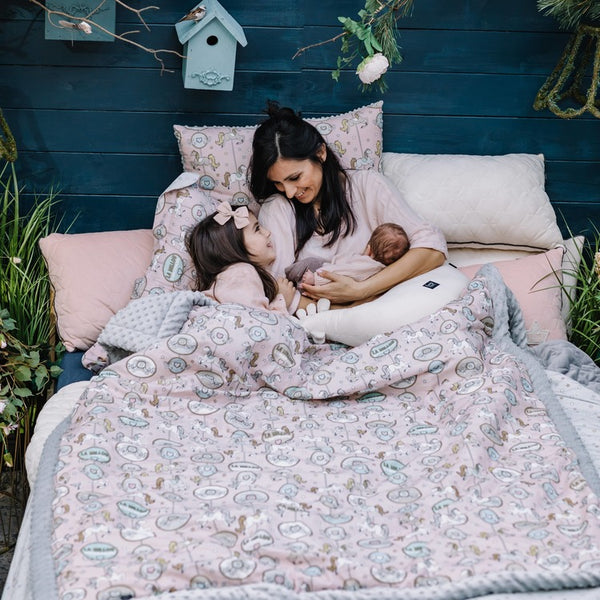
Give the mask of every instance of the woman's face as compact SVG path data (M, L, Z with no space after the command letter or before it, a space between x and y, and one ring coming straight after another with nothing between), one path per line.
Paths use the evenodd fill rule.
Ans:
M294 198L303 204L309 204L319 197L323 179L323 171L322 166L308 159L301 160L293 159L279 158L271 167L267 173L267 177L275 185L276 189L290 199ZM319 158L323 161L325 157L326 150L324 146L319 154Z
M244 245L248 253L256 263L265 268L272 264L276 258L275 249L270 239L271 235L270 231L260 226L255 215L249 212L249 224L245 226L242 230L244 241Z

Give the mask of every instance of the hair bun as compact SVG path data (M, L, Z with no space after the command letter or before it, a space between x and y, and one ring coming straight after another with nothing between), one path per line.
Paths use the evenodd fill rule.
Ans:
M267 100L267 107L265 111L268 114L269 118L272 118L280 120L292 120L301 119L301 116L299 112L297 113L292 109L288 107L281 107L278 101L271 100Z

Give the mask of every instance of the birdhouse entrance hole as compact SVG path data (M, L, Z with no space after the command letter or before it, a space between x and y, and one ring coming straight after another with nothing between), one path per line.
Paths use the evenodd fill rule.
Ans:
M210 35L207 39L207 44L210 46L215 46L219 41L218 37L214 35Z

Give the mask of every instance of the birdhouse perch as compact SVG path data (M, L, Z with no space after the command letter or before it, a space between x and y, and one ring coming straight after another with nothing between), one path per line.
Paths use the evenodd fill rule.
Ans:
M182 71L185 88L230 91L233 87L237 44L248 45L242 26L215 0L205 0L196 6L175 25L180 44L184 45Z

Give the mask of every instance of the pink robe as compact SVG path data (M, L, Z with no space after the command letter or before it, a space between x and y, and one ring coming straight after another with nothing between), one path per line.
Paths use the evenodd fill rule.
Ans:
M265 294L262 282L255 268L247 263L237 263L230 266L220 273L209 289L202 292L219 303L237 303L242 305L290 314L282 293L278 293L273 301L269 302Z
M314 256L331 263L336 256L344 257L362 253L367 245L373 230L378 226L386 222L393 222L402 226L406 231L411 248L428 248L440 251L447 257L447 248L445 239L441 231L416 214L406 202L402 195L386 177L374 170L347 171L352 190L352 206L356 219L356 230L350 235L340 238L330 247L324 246L329 236L323 236L316 233L309 239L297 257L294 256L296 241L295 218L293 206L284 196L277 194L270 197L262 205L258 216L260 224L271 232L271 238L276 250L276 259L271 268L271 273L276 277L284 276L286 268L298 259Z

